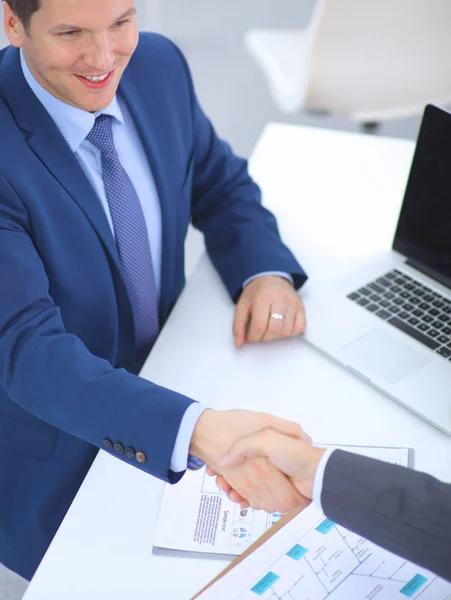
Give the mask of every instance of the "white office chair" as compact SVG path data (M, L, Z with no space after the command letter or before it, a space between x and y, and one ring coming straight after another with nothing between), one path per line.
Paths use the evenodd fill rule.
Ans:
M309 26L304 30L249 30L245 36L245 44L266 77L274 101L282 112L295 113L305 108L340 114L363 123L375 122L422 113L425 103L447 104L451 102L451 0L318 0Z

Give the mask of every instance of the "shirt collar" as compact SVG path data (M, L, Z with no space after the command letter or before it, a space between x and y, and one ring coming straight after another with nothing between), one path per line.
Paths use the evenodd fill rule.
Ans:
M65 139L73 152L77 151L91 130L94 125L96 117L101 114L106 114L112 116L119 122L123 124L124 122L123 114L116 95L107 107L95 113L88 112L68 104L54 96L40 85L31 72L24 58L22 50L20 50L20 57L22 72L28 84L38 99L53 119Z

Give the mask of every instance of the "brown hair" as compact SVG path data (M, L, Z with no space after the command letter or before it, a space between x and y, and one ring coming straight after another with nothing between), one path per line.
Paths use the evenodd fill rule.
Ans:
M15 14L20 20L24 26L25 30L29 30L30 21L33 14L35 12L40 8L40 0L6 0Z

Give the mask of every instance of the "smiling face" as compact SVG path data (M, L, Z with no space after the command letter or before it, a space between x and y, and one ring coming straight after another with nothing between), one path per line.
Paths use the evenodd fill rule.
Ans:
M138 31L134 0L41 0L40 7L32 16L27 31L6 2L4 3L5 17L5 30L11 44L22 48L26 62L36 80L55 97L71 105L89 112L95 112L108 106L116 93L121 77L138 43Z

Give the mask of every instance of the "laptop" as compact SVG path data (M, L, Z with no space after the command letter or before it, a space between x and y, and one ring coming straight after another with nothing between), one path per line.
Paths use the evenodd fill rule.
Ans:
M306 340L344 366L358 377L378 388L441 430L451 435L451 113L429 104L424 113L393 244L392 250L373 258L368 264L339 280L312 289L305 299L308 322Z

